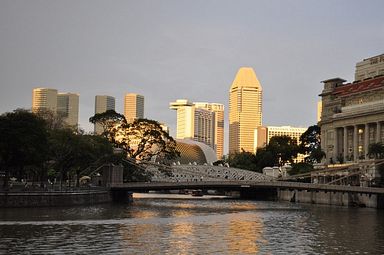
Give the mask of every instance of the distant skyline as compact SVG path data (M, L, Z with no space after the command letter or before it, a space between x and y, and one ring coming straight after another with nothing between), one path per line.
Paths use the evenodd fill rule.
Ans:
M93 125L87 121L94 113L94 100L96 95L109 95L116 98L116 111L124 113L124 94L135 93L145 96L145 117L167 124L174 137L176 130L176 115L168 107L170 103L182 97L192 101L221 103L225 105L225 153L228 148L228 111L229 89L238 69L242 67L252 67L263 86L263 125L307 127L316 123L317 100L322 88L321 80L338 77L353 81L355 64L363 59L384 53L384 21L382 13L384 1L325 0L257 1L205 0L121 1L75 0L61 1L39 0L30 1L10 0L0 0L0 113L12 111L18 108L32 108L32 88L41 87L54 88L61 92L79 93L80 126L87 131L93 131Z

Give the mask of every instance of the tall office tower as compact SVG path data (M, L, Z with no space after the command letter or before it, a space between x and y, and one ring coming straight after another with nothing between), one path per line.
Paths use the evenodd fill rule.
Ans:
M79 94L71 93L58 93L57 96L57 113L62 116L64 117L64 121L70 126L76 127L78 126L79 112Z
M255 129L262 125L262 88L252 68L246 67L242 67L238 71L230 89L229 96L229 152L230 154L243 151L255 152L256 148L254 143Z
M128 123L135 121L133 120L138 119L144 118L144 96L132 93L129 93L125 95L124 106L124 115Z
M174 102L170 102L170 109L177 110L177 130L176 139L189 139L197 141L202 142L213 148L215 147L215 112L201 108L197 108L193 103L185 99L179 99Z
M214 140L215 148L217 159L221 159L223 155L224 151L224 106L223 104L213 103L199 102L195 102L194 104L196 108L200 108L205 109L211 111L215 113L215 117L214 130L215 136Z
M36 112L40 110L49 110L53 112L54 113L56 113L57 109L57 96L58 92L56 89L44 88L35 88L34 90L33 88L32 99L32 112Z
M103 95L98 95L96 96L95 97L95 114L99 113L103 113L107 111L108 110L115 110L115 98L111 96ZM100 134L104 131L103 130L100 124L95 124L94 129L94 133L96 134Z

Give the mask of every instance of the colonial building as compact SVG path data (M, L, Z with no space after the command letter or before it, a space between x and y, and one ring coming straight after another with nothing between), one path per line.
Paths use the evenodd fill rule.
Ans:
M357 63L356 68L355 77L356 81L352 83L345 83L346 81L340 78L334 78L323 81L324 85L324 89L320 95L322 99L321 119L318 124L321 128L321 146L326 154L326 163L333 163L354 162L364 159L368 159L368 151L369 145L373 143L384 142L384 54L382 55L369 58Z

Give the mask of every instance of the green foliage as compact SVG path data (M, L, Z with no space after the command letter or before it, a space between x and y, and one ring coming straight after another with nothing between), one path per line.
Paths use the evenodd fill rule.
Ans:
M270 139L270 140L267 146L266 145L266 150L270 152L271 153L274 160L274 163L280 166L281 166L288 162L293 164L293 159L297 156L299 149L296 140L295 140L288 136L275 136Z
M298 147L295 140L290 137L286 136L276 136L271 138L269 144L263 148L259 148L255 154L248 152L243 151L230 156L228 161L231 167L235 167L254 171L261 172L264 167L268 167L283 165L288 162L292 163L298 152Z
M311 126L301 135L300 140L300 150L299 152L303 154L308 155L305 159L306 162L311 163L318 163L325 157L325 153L321 150L321 130L319 126L318 125L315 125Z
M102 113L98 113L91 117L90 117L89 121L94 124L98 124L102 127L103 131L101 135L108 139L108 140L114 144L116 143L116 138L119 134L118 135L119 130L127 125L127 122L124 115L116 112L113 110L107 110L106 112Z
M278 159L277 155L274 155L271 150L268 149L268 147L264 147L266 148L261 148L257 150L256 155L256 171L261 173L264 167L270 167L278 165Z
M114 111L108 111L104 113L97 114L90 118L90 122L102 125L104 131L102 135L108 139L115 147L123 149L126 153L128 157L140 160L149 160L154 156L165 161L175 158L181 154L176 149L176 142L168 133L164 131L160 124L156 121L147 119L137 119L131 123L127 123L124 116Z
M257 168L256 163L256 155L250 152L242 151L243 152L232 154L234 155L230 155L228 161L231 167L250 170L252 171L256 171Z
M70 129L59 129L50 132L49 140L50 148L50 156L54 163L54 167L58 170L60 177L65 180L67 176L75 174L79 177L80 172L95 162L101 164L107 161L113 154L113 149L110 143L104 138L96 136L87 135L83 135L75 133ZM101 160L105 159L105 161Z
M63 114L58 114L50 110L46 109L39 109L35 114L42 119L44 119L46 126L49 130L54 130L72 128L68 126L68 125L64 120Z
M369 157L377 159L381 159L384 158L384 145L381 143L374 143L369 145L368 152Z
M16 110L13 112L4 114L0 116L0 168L5 171L6 177L4 181L4 186L7 188L10 175L15 175L19 177L23 175L25 170L26 166L41 166L47 159L47 133L45 121L36 115L25 110Z

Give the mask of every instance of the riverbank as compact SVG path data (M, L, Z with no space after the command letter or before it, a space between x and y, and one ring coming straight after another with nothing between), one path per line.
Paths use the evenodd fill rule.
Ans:
M107 203L112 201L112 197L110 192L106 190L88 190L84 191L60 192L0 192L0 207L47 207L68 206L85 205L89 205L103 203Z

